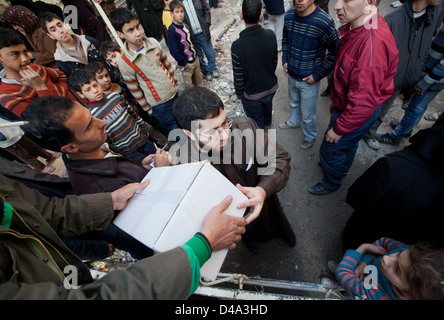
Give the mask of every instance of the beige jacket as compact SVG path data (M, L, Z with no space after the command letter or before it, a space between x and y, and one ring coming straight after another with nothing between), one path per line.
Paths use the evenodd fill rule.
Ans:
M134 97L145 111L149 111L153 107L166 102L174 97L178 89L173 66L158 41L153 38L148 38L144 37L144 44L145 50L142 52L129 51L127 43L125 43L124 55L126 56L130 64L127 63L122 55L118 63L122 75L129 89ZM135 70L131 63L136 65L140 69L141 73Z

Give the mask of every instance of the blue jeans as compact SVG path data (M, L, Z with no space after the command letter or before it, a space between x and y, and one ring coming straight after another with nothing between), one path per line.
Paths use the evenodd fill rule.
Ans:
M271 125L272 121L272 102L275 92L263 98L258 100L250 100L242 97L243 108L247 116L255 121L258 127L262 129Z
M324 178L320 181L324 187L330 190L336 190L341 186L342 180L348 173L352 165L359 143L362 138L368 131L376 120L382 110L380 105L373 113L371 117L359 128L349 133L342 136L337 143L328 143L324 138L320 148L320 160L324 173ZM336 121L340 116L342 112L335 108L332 113L329 125L326 131L326 133L332 128Z
M413 94L411 98L405 111L405 114L400 122L396 128L390 133L390 137L396 140L400 140L404 138L415 126L420 120L427 108L429 103L433 100L440 91L429 91L425 90L422 96L417 96Z
M303 81L298 81L291 77L290 76L288 85L290 105L291 107L289 120L286 122L291 126L299 126L302 119L302 129L305 140L310 142L315 140L317 134L316 105L319 89L319 82L311 85Z
M144 158L151 154L155 154L156 152L156 147L152 141L150 141L147 137L145 144L134 151L130 153L126 153L126 157L127 156L135 161L140 163Z
M152 107L152 112L151 116L155 117L158 121L161 127L166 130L166 134L169 135L168 134L171 130L179 128L175 118L172 112L172 108L174 103L178 96L177 92L176 94L173 98L166 102L159 105L155 106Z
M200 34L195 35L195 43L194 43L197 54L199 58L200 67L203 72L207 72L209 71L214 72L218 71L214 50L211 41L208 43L203 33L198 33ZM204 59L204 53L208 61L208 65Z

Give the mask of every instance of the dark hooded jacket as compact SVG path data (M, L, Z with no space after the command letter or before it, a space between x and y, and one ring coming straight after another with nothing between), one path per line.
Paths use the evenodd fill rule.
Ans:
M439 26L442 20L443 3L442 2L437 6L429 6L426 8L425 19L418 29L413 15L413 8L412 4L413 0L406 0L403 6L392 12L384 17L395 39L397 48L399 52L399 62L397 72L394 78L395 92L404 88L413 88L420 79L427 54L431 46L433 37Z
M354 249L362 243L370 242L383 236L390 237L409 244L413 244L419 241L426 241L438 246L444 246L444 239L442 235L442 227L444 223L444 216L441 202L444 196L444 117L440 117L433 127L420 131L409 139L410 145L402 150L387 155L379 159L356 180L348 190L347 203L355 209L346 226L344 236L345 249Z

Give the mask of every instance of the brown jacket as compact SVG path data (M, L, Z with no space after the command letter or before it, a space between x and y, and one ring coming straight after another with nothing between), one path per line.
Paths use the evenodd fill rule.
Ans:
M110 223L114 216L110 193L76 196L68 196L63 199L55 198L49 199L38 192L10 179L0 174L0 196L15 209L10 229L0 225L0 299L171 299L184 299L188 297L191 285L191 266L187 255L181 247L149 258L141 260L126 270L114 271L100 280L93 282L88 269L63 243L60 238L76 236L91 230L102 230ZM67 265L77 267L79 289L65 289L64 284L65 277L72 276L74 272L64 270Z
M36 58L34 62L36 64L46 66L46 67L57 68L57 65L54 58L54 54L56 50L56 45L57 41L50 38L48 34L40 27L33 32L30 37L27 33L26 37L32 48L31 54Z
M275 151L270 150L272 155L276 155L275 167L271 166L272 161L265 161L264 155L268 154L269 137L267 133L264 134L264 150L258 149L257 141L261 139L260 130L254 121L246 117L237 117L233 119L233 124L231 130L231 161L224 160L222 154L218 165L214 159L214 155L211 155L212 160L201 155L201 159L194 159L193 156L199 154L194 143L188 138L189 162L193 161L210 160L215 168L217 169L235 185L238 183L243 186L250 187L261 186L266 192L267 197L264 203L260 216L247 226L243 239L253 241L267 241L273 238L283 238L290 246L294 246L296 242L294 233L281 207L277 193L285 187L288 181L291 168L290 164L291 156L277 142ZM259 172L268 166L274 172L262 175ZM246 132L252 132L253 136L252 140L245 138ZM241 161L237 161L235 157L241 153L242 154ZM241 140L241 144L236 142Z

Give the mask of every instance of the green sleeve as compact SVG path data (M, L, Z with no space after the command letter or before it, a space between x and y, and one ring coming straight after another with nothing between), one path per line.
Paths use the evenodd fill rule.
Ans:
M0 199L3 203L3 210L0 222L1 225L7 228L9 228L11 224L12 220L13 213L13 209L11 205L3 201L3 199Z
M206 237L201 233L196 233L189 241L181 246L187 254L190 261L192 272L192 279L190 291L189 295L192 295L198 287L200 280L200 269L205 262L210 258L212 253L210 244Z

